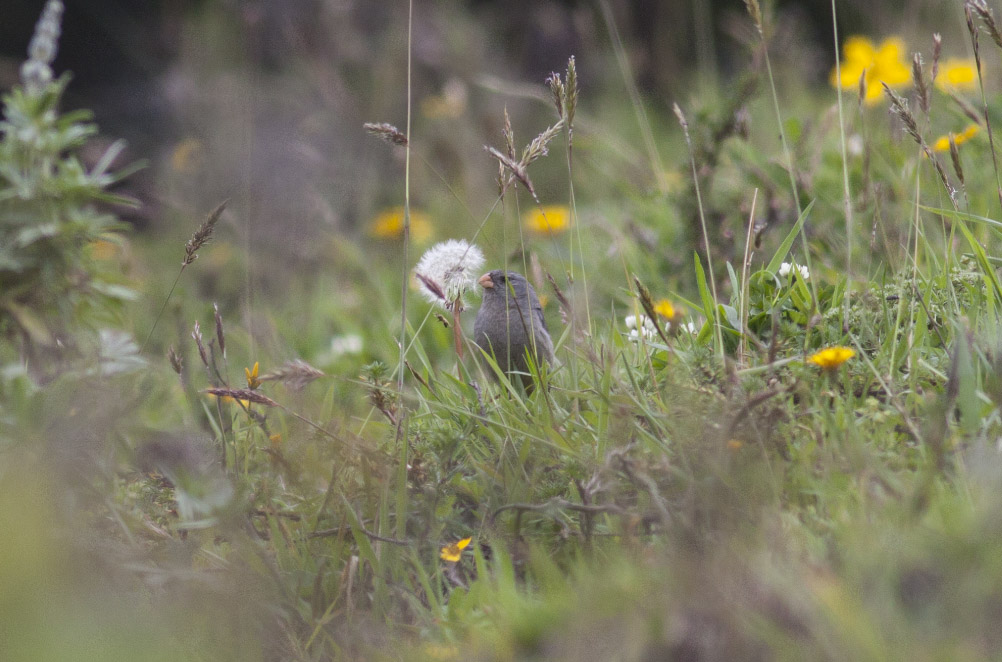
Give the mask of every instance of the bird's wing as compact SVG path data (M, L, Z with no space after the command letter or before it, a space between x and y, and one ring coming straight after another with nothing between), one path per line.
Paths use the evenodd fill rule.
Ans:
M532 310L535 321L539 323L543 329L548 333L548 329L545 320L541 303L539 301L538 297L533 297Z

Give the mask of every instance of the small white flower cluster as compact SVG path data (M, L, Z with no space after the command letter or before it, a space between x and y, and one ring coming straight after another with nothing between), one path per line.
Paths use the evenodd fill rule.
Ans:
M450 310L453 302L462 301L463 295L474 286L485 259L481 250L475 245L462 240L449 240L434 245L424 253L414 271L422 277L420 290L427 301Z
M858 157L862 155L864 151L865 143L863 137L859 134L853 134L846 140L846 146L848 154L854 157Z
M629 332L630 339L638 339L642 334L645 339L653 339L657 334L654 323L650 319L643 315L638 316L630 315L623 320Z
M346 334L332 337L330 347L330 353L335 357L347 354L357 354L361 352L363 347L363 341L361 336L357 334Z
M22 66L20 72L22 82L30 93L38 93L53 79L53 73L50 66L56 55L59 37L61 33L61 20L64 9L63 3L59 0L49 0L44 7L28 49L29 58Z
M778 274L781 278L786 278L795 270L805 280L809 279L810 275L809 271L807 267L789 263L784 261L779 267Z
M329 348L315 359L321 364L329 364L344 356L360 354L363 350L363 340L361 336L357 334L352 333L348 334L336 335L331 338Z
M628 337L632 340L638 340L642 335L645 340L651 340L657 338L657 332L654 323L650 319L643 315L638 316L632 315L624 317L624 323L629 332ZM697 335L700 329L693 321L678 323L678 329L691 335ZM669 326L675 322L668 322Z

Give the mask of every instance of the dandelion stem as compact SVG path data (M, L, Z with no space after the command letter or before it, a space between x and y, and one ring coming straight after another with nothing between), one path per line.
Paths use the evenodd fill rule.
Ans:
M408 1L407 65L406 133L407 141L405 152L404 213L402 274L401 283L401 318L399 363L397 368L398 376L397 390L402 394L404 383L404 364L406 356L407 298L409 268L408 252L410 237L410 173L411 151L412 87L412 43L413 21L413 0ZM398 426L398 437L400 429Z
M453 321L453 329L455 346L458 360L461 364L463 357L462 332L461 327L460 314L462 307L460 298L458 298L452 303Z

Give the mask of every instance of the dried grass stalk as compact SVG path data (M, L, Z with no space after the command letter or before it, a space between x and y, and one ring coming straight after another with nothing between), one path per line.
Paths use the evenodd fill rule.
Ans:
M367 133L380 139L387 143L399 146L406 146L408 142L407 136L396 127L388 123L365 123L363 126Z
M287 362L279 368L259 377L259 382L272 381L277 381L296 391L300 390L313 381L325 376L323 372L313 367L301 359L295 359Z
M257 391L249 389L237 389L218 387L205 389L203 392L222 398L229 397L238 400L243 400L255 404L259 404L271 407L280 407L278 403Z
M186 267L197 259L197 251L209 241L211 240L214 232L215 226L229 201L226 200L221 203L213 210L185 244L185 256L182 262L182 268Z

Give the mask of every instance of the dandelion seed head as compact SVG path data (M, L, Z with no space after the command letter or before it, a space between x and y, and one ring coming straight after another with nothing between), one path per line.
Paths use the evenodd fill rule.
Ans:
M450 310L453 303L458 301L462 306L464 294L474 287L478 275L485 261L482 251L478 247L463 240L450 240L436 244L424 253L414 271L438 287L441 292L437 292L422 280L421 294L431 303L440 305ZM444 293L445 301L439 295Z

